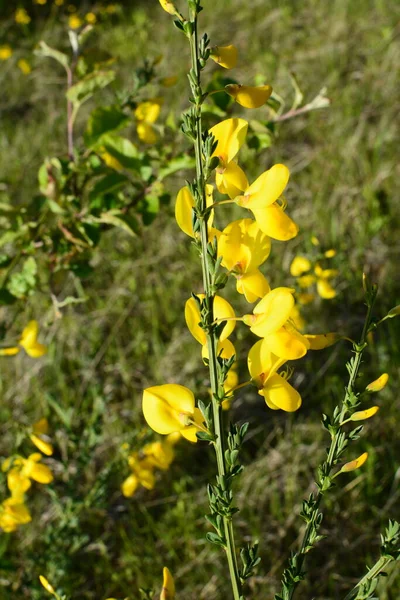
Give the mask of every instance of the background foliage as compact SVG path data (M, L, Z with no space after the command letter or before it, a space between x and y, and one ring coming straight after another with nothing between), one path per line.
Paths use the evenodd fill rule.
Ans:
M149 438L139 409L142 388L169 380L205 390L204 371L198 371L199 353L184 325L183 305L190 291L201 286L195 254L187 251L187 239L177 230L171 204L164 207L151 226L132 239L114 228L104 234L90 262L94 269L81 284L69 276L55 290L60 301L73 294L88 300L65 308L60 319L48 293L38 293L23 307L0 307L1 327L17 335L29 318L39 319L49 351L45 359L35 362L25 356L1 360L0 391L1 455L10 454L18 429L45 414L49 418L57 451L50 463L56 476L54 485L33 495L33 522L18 533L1 537L0 596L6 600L44 597L37 578L41 572L72 598L138 597L138 587L159 586L161 568L166 563L176 576L178 592L183 599L223 597L224 558L205 541L203 515L206 509L205 484L211 477L206 449L179 444L176 460L151 493L143 489L132 499L123 498L119 487L128 473L123 443L136 448ZM237 43L241 60L234 77L248 84L248 64L286 98L291 98L290 72L294 72L308 101L325 85L332 107L279 124L272 148L246 151L247 171L257 159L257 173L280 160L291 168L290 213L301 226L301 234L281 251L278 242L264 272L282 283L281 264L287 274L293 255L313 250L309 237L316 235L325 249L337 248L338 296L334 301L319 301L304 312L312 332L340 330L356 337L363 320L361 273L364 268L380 286L377 311L383 315L400 299L398 274L400 221L398 195L398 72L400 57L397 2L373 0L357 3L347 0L291 2L204 0L203 24L214 44ZM326 441L319 417L342 392L348 348L343 344L303 360L294 380L304 399L303 409L292 417L268 412L253 391L244 391L234 408L238 417L250 420L252 434L245 447L247 465L238 497L243 510L238 525L242 539L259 537L262 564L250 584L252 597L272 596L278 585L288 549L296 542L301 523L297 516L302 499L311 489L314 468L321 459ZM371 559L379 543L378 532L389 517L399 519L399 440L398 435L399 321L395 319L377 335L362 374L366 384L385 370L392 376L388 388L379 395L380 412L368 427L359 451L369 450L370 458L363 471L350 475L331 497L322 531L330 535L309 559L311 577L302 592L322 600L340 598ZM51 63L31 55L40 38L57 47L67 46L66 18L50 6L24 4L36 17L23 32L14 29L12 11L4 6L1 33L14 50L14 56L0 65L2 129L0 140L0 191L18 205L37 192L37 172L45 157L66 153L64 75ZM125 84L145 55L152 61L162 53L161 74L178 76L178 84L167 91L160 121L174 127L187 96L185 40L171 31L170 23L155 2L121 4L115 14L100 17L94 31L97 46L118 56L118 80ZM81 132L93 106L112 102L112 88L105 88L76 123ZM34 68L27 77L15 66L18 57L28 57ZM380 599L398 598L399 582L387 593L385 580L381 584ZM183 171L167 180L172 194L185 176ZM244 357L249 343L242 333L238 343ZM268 119L267 108L255 110L255 119ZM93 6L83 2L78 11L83 15ZM183 138L172 137L179 148Z

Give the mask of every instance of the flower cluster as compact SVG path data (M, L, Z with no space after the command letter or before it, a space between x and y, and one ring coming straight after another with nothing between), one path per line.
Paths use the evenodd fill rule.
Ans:
M39 330L39 326L36 320L31 320L23 330L17 345L9 346L10 347L0 348L0 356L13 356L19 353L23 349L31 358L39 358L47 353L47 347L37 341Z
M296 296L299 303L303 305L311 303L316 298L313 288L315 286L317 294L323 299L332 299L336 297L337 293L330 281L338 275L338 270L331 268L325 268L321 266L321 262L329 260L336 256L336 249L329 249L324 252L319 252L316 257L309 257L302 255L295 256L290 266L290 274L296 278L296 286L299 290ZM318 246L319 242L317 238L313 237L312 242L314 246Z
M155 470L167 471L173 461L175 456L174 447L181 437L179 433L171 433L165 440L148 443L138 452L131 453L128 458L128 463L132 473L126 478L121 487L122 492L125 497L132 497L140 486L150 490L154 488L155 484Z
M36 452L29 455L28 458L18 455L12 456L4 460L2 467L2 471L7 474L7 486L11 495L0 504L0 528L7 532L13 532L20 526L31 522L31 514L25 502L25 497L26 493L31 487L33 481L43 484L50 484L53 480L53 476L49 467L41 462L43 457L40 452ZM32 426L28 433L31 441L44 455L51 456L53 453L53 448L47 437L49 428L47 418L42 418Z

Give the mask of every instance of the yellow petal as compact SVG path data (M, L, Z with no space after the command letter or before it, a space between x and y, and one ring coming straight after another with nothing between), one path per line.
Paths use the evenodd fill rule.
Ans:
M158 135L154 127L151 123L143 122L139 122L136 127L138 136L140 140L148 144L155 144L158 139Z
M23 476L18 468L13 468L8 472L7 477L7 484L10 491L13 495L18 495L22 496L31 486L31 482L30 482L29 478Z
M196 434L199 430L199 428L193 425L194 426L187 426L180 431L181 435L190 442L195 443L198 441ZM195 408L192 418L196 423L204 428L204 418L201 412L198 408Z
M252 380L260 390L264 385L265 381L285 363L285 360L279 358L273 354L265 343L263 339L255 343L250 350L248 356L248 368Z
M261 174L251 186L247 188L244 195L237 199L237 205L250 209L264 209L270 206L281 196L287 185L290 174L289 170L284 164L276 164L268 170Z
M303 331L305 327L306 324L304 319L302 316L298 306L296 305L295 305L292 310L290 314L290 320L299 331Z
M362 466L366 461L368 457L368 453L366 452L365 452L356 459L347 463L341 468L340 472L350 472Z
M53 595L55 595L55 591L53 587L44 576L40 575L39 578L41 584L45 590L49 593Z
M290 266L290 272L292 276L297 277L310 270L311 268L311 263L309 259L305 257L301 256L296 256L293 260Z
M271 403L276 407L287 412L294 412L300 408L302 402L300 394L289 384L287 380L280 376L280 375L276 373L267 379L262 390L265 400Z
M335 297L336 296L336 292L332 286L326 280L322 279L318 279L317 282L317 291L321 298L326 299L331 299Z
M229 195L230 198L235 198L248 188L248 181L244 172L235 161L231 161L222 169L216 171L216 182L217 188L221 193Z
M168 441L157 441L145 445L142 451L146 458L146 463L151 465L153 467L162 470L167 470L170 466L174 459L174 451L171 443L168 443Z
M299 229L297 225L282 209L276 202L264 209L251 209L259 227L262 231L272 238L281 241L287 241L297 236Z
M31 433L30 438L33 444L44 454L50 457L53 453L53 445L48 442L42 439L36 435Z
M218 341L217 348L217 355L225 359L228 359L236 355L236 351L234 345L228 338L222 341ZM206 343L202 348L202 356L203 360L209 358L208 346Z
M212 60L213 60L222 67L227 69L231 69L235 67L237 63L237 58L238 52L236 46L232 45L226 46L216 46L212 48L210 56Z
M168 568L164 566L163 573L163 585L160 597L160 600L174 600L175 596L175 587L174 580Z
M132 497L135 493L139 485L139 483L138 479L136 475L133 474L123 481L121 488L122 494L126 497Z
M249 271L253 271L267 259L270 253L271 245L270 238L263 233L252 219L240 219L229 224L223 231L218 241L218 255L223 257L222 265L229 270L234 270L239 273L243 274Z
M184 233L191 237L194 237L192 221L193 217L193 209L195 202L193 197L188 187L186 186L181 188L177 196L175 206L175 217L178 225ZM213 203L213 193L214 189L212 185L207 184L206 189L206 204L209 208ZM210 230L212 226L214 216L214 212L212 209L207 224Z
M373 406L371 408L353 413L351 417L350 418L351 421L359 421L368 419L375 415L379 410L379 406Z
M299 277L298 276L297 282L300 287L304 289L309 287L315 283L316 279L315 275L309 274L307 275L303 275Z
M179 17L180 15L176 7L171 0L159 0L161 7L168 13L173 16L175 16Z
M306 354L309 347L309 343L305 336L296 331L293 327L285 326L270 334L264 338L266 346L269 348L272 353L281 358L287 360L296 360L302 357Z
M185 317L186 323L190 332L197 341L203 346L207 343L207 340L205 332L199 325L200 319L200 312L197 303L194 298L190 298L185 305ZM214 301L214 319L235 318L235 313L231 305L223 298L219 296L215 296ZM223 329L220 338L221 342L231 335L237 322L229 320ZM205 298L202 293L197 296L201 299Z
M0 356L13 356L19 353L20 349L21 348L15 347L10 347L8 348L4 348L0 349Z
M238 293L244 294L245 297L248 302L252 303L263 297L271 291L268 281L262 273L257 269L253 270L237 277L236 285Z
M254 315L243 321L250 326L250 330L256 335L260 337L265 337L271 333L278 330L286 323L289 318L294 305L293 290L289 288L279 287L268 293L256 306L253 311Z
M214 136L218 143L213 155L219 157L222 164L225 166L236 156L244 142L247 134L248 124L244 119L233 118L222 121L210 129L209 132Z
M31 320L23 330L19 343L25 350L35 344L37 339L39 328L37 320Z
M369 384L365 389L369 392L377 392L382 390L386 385L389 379L389 377L388 373L383 373L380 377Z
M328 347L332 345L341 339L341 337L338 333L334 333L320 334L306 334L304 337L309 341L311 350L320 350Z
M194 412L195 402L193 393L186 387L176 384L163 384L165 385L156 386L145 389L143 393L142 409L145 419L150 427L158 433L166 435L177 431L181 431L185 426L185 417L192 416Z
M327 258L333 258L337 253L335 249L330 249L326 251L325 250L324 256Z
M134 115L138 121L143 121L150 124L155 122L158 118L161 110L161 106L164 101L160 98L156 98L151 100L140 103L135 110Z
M41 464L33 464L30 470L30 478L40 483L44 484L48 484L53 481L53 477L52 473L50 469L47 465Z
M242 106L248 108L258 108L266 103L272 92L272 87L268 85L258 86L256 87L237 84L230 84L225 87L226 92L233 97L236 102Z

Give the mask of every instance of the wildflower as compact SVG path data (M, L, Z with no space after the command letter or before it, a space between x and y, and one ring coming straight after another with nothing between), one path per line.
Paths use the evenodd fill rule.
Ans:
M266 85L255 87L236 84L230 84L224 87L226 91L237 103L246 108L258 108L266 103L272 92L272 86Z
M174 459L174 453L173 446L175 442L174 438L171 438L171 442L167 437L167 441L159 441L146 444L142 450L144 457L145 464L150 465L155 468L167 471Z
M152 124L158 119L161 110L161 106L163 102L162 98L156 98L140 103L136 108L134 114L138 122L137 127L136 126L138 137L147 144L153 144L157 141L158 137L156 130Z
M129 457L129 465L133 472L123 483L121 487L123 495L126 497L132 497L140 485L149 490L153 489L155 484L155 477L153 471L153 467L143 464L138 458L137 453Z
M252 381L258 388L259 394L263 396L268 407L274 410L280 409L289 412L297 411L301 405L301 395L287 382L287 377L277 373L278 369L285 363L285 359L282 359L274 355L269 349L265 340L259 340L250 350L248 357L248 367Z
M253 310L253 315L245 315L243 318L245 324L249 326L252 333L260 337L265 337L281 328L288 320L295 303L293 295L294 289L283 287L279 287L266 294L262 300L257 304Z
M32 433L30 434L30 438L33 444L45 455L50 456L53 454L53 448L52 444L47 441L43 436L47 436L49 429L48 420L45 418L41 419L32 425Z
M246 189L244 195L239 196L235 201L239 206L246 208L252 211L259 227L263 232L272 238L277 240L286 241L296 236L298 232L298 227L285 213L282 206L277 203L277 201L283 193L289 179L289 171L287 167L281 164L277 164L270 169L259 176L255 182Z
M378 392L382 390L386 385L389 379L389 375L387 373L383 373L380 377L372 382L366 387L366 391L371 392Z
M68 24L71 29L76 30L74 29L79 29L83 24L83 22L81 18L77 15L72 14L69 18L68 20Z
M227 319L227 322L220 335L220 341L222 342L231 335L235 327L235 312L231 305L223 298L217 295L214 298L213 309L214 319L221 321ZM185 303L185 320L190 332L195 339L203 346L207 344L207 339L205 331L199 325L201 319L199 307L197 301L192 297ZM198 294L198 299L203 300L205 296L202 294Z
M163 585L160 597L160 600L175 600L175 587L174 580L168 568L164 566L163 573Z
M15 531L19 525L23 525L29 523L31 520L31 516L28 509L24 503L23 497L17 496L11 496L11 497L3 501L0 506L0 527L4 532L9 533Z
M193 393L187 388L181 385L175 384L165 384L163 385L151 387L144 390L142 406L145 419L149 426L158 433L165 435L179 431L183 437L193 442L197 442L196 431L203 427L203 418L199 409L195 407L195 401Z
M174 5L172 1L168 0L159 0L161 7L168 13L173 16L180 17L182 17L181 16L175 5Z
M219 191L229 195L232 199L248 187L246 175L233 159L235 158L245 140L249 123L243 119L236 118L232 118L223 121L212 127L209 131L215 138L217 142L217 146L213 154L219 158L219 164L216 171L216 184Z
M19 24L29 24L31 20L31 18L27 12L24 8L18 8L15 13L15 22Z
M42 458L41 453L33 453L26 459L20 456L15 457L14 459L6 459L3 463L2 468L3 472L7 472L7 484L12 494L20 495L26 492L31 486L31 480L44 484L50 484L53 480L53 476L51 470L47 465L39 464Z
M218 239L218 255L223 257L222 265L230 271L236 278L236 286L239 293L244 294L248 302L253 302L267 294L271 290L267 281L258 268L269 256L271 245L270 239L260 230L256 222L251 219L242 219L230 223L222 232Z
M302 256L296 256L293 260L290 266L290 274L295 277L303 275L303 273L308 272L311 268L311 264L310 260Z
M231 69L235 67L237 63L237 58L238 52L236 46L232 45L225 46L216 46L211 49L210 58L222 67L227 69Z
M31 72L31 66L27 60L22 58L17 61L17 66L21 71L24 75L29 75Z
M224 388L225 398L221 405L223 410L228 410L231 408L231 404L233 399L233 390L237 387L239 380L237 369L237 363L234 363L228 373L224 383Z
M366 461L368 457L368 454L369 453L365 452L356 459L345 464L340 470L337 474L345 472L350 472L357 469L363 465Z
M94 24L97 22L97 18L95 14L96 13L90 12L86 14L85 17L86 22L93 25Z
M195 236L193 230L193 210L195 203L195 201L188 187L184 186L178 193L175 206L175 216L177 223L181 230L189 236L194 238ZM213 203L213 186L207 183L206 188L206 203L209 208ZM214 215L214 211L211 209L207 223L209 230L212 226Z
M53 595L56 595L56 593L53 587L44 576L40 575L39 578L41 584L45 590L49 593Z
M29 356L33 358L38 358L46 354L47 350L46 346L37 342L37 339L39 328L37 321L33 320L28 323L28 324L23 330L21 337L19 341L19 346L0 349L0 355L14 355L19 353L21 346Z
M320 265L317 263L314 268L314 274L308 272L313 268L311 263L306 257L298 256L293 259L291 264L290 271L293 276L298 277L297 282L300 287L304 289L308 288L316 282L317 291L321 298L326 299L331 299L336 296L336 292L330 284L329 280L337 275L338 271L334 269L322 269ZM305 304L311 301L315 297L311 294L303 294L299 296L299 301ZM335 254L329 254L328 250L329 257Z
M336 333L328 333L326 334L305 334L304 336L308 341L310 345L309 348L311 350L319 350L324 349L334 344L341 339L340 335Z
M7 44L5 45L1 45L0 48L0 60L4 61L9 59L12 56L13 52L12 47Z
M333 278L338 275L338 271L334 269L322 269L318 263L314 269L315 274L317 279L317 291L321 298L326 299L331 299L336 296L336 292L329 282L329 279Z
M337 253L335 249L330 249L324 252L324 256L327 258L331 258L335 257Z
M359 421L368 419L375 415L379 410L379 406L374 406L370 408L365 410L360 411L356 411L356 412L352 414L349 420L354 421Z

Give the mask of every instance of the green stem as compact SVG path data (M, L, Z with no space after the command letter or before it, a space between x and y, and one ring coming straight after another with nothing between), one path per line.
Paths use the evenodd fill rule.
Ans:
M355 359L352 364L344 399L342 403L338 424L342 422L348 410L348 400L353 392L353 389L358 375L362 360L363 353L372 316L373 302L368 303L368 309L359 345L355 345ZM301 573L304 563L307 551L310 545L311 535L316 526L316 522L319 512L319 508L323 498L324 492L320 489L315 499L312 513L304 534L298 557L296 568L298 573ZM335 464L336 455L338 444L340 428L332 438L325 466L325 476L329 477L332 470ZM293 583L287 595L287 600L292 600L294 594L299 584L300 580Z
M225 446L225 437L223 423L222 405L218 400L220 388L218 374L217 349L217 338L211 326L211 333L207 333L207 341L209 356L209 368L211 384L214 431L216 439L214 443L217 462L218 474L221 481L226 481L227 471L224 454ZM226 551L234 600L243 600L239 571L236 554L232 518L223 517L226 542ZM202 146L201 100L195 99L196 131L195 148L197 181L201 195L201 213L206 215L206 184L203 167ZM201 253L204 290L206 298L209 303L209 325L213 324L213 303L215 295L212 289L210 273L207 262L208 231L206 218L201 218L200 227ZM198 87L200 90L200 74L198 48L197 15L193 16L193 33L190 37L190 42L192 65Z
M382 556L376 563L366 574L358 583L346 596L343 600L354 600L357 596L360 587L364 585L370 581L376 578L386 567L393 559L387 556Z

